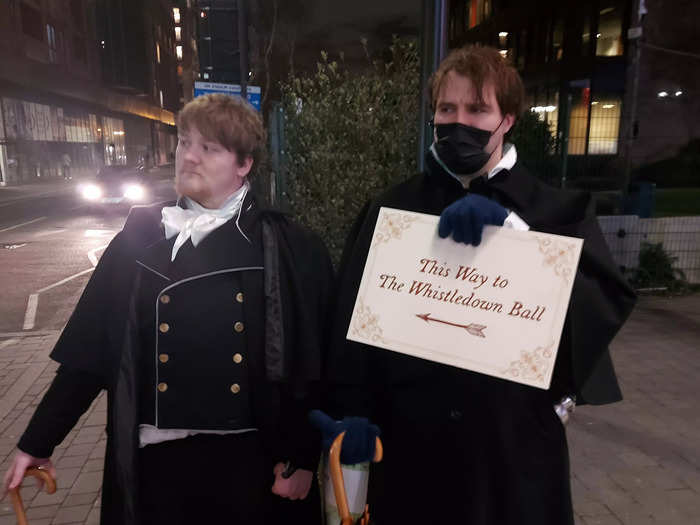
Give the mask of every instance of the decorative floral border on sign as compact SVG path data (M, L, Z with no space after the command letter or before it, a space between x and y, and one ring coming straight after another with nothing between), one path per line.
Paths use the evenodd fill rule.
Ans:
M403 232L409 229L414 222L418 220L418 216L407 215L403 213L393 213L385 212L382 217L380 222L377 222L374 246L384 243L388 243L391 239L401 239Z
M564 241L550 238L546 238L536 237L540 251L544 256L543 265L553 267L556 275L561 277L567 282L575 272L575 245Z
M365 306L363 300L358 298L358 305L354 316L354 320L351 329L351 334L357 336L374 343L378 342L387 343L383 336L383 331L379 324L379 317L371 311L369 307Z
M545 384L545 377L549 369L549 361L553 355L553 349L554 341L552 341L545 347L539 346L532 351L520 350L520 360L512 361L509 367L502 372L503 374L529 381L533 381L541 384Z

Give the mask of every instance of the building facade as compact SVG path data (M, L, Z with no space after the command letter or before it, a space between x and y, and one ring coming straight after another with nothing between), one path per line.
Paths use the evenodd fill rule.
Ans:
M161 164L172 159L175 147L174 112L179 106L173 36L174 28L171 2L156 0L135 3L121 0L10 0L0 5L0 184L16 184L66 176L75 177L94 174L102 165L147 163Z
M528 2L516 2L512 0L452 0L450 4L449 29L449 47L457 47L471 42L497 47L519 70L525 83L528 100L528 109L548 124L557 144L554 155L561 159L569 179L608 180L614 188L624 183L625 159L629 155L632 167L674 154L691 139L700 137L700 129L697 124L700 114L690 95L691 88L700 85L700 53L695 60L693 72L689 71L689 57L668 52L674 50L700 51L692 21L700 18L700 2L689 1L645 0L640 13L638 0L535 0ZM635 78L634 59L638 42L641 48L639 65L636 116L632 119ZM628 132L631 128L634 138L629 143ZM664 47L667 52L657 51L656 47ZM638 26L644 29L639 39ZM693 106L691 114L682 114Z
M197 46L201 81L231 84L240 84L243 78L247 81L250 75L249 68L249 56L247 30L246 5L244 0L198 0L197 5ZM242 73L241 66L246 69Z

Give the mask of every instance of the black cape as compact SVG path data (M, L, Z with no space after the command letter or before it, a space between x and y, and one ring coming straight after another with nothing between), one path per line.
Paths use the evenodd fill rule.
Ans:
M430 172L419 174L389 190L365 206L349 235L340 268L338 301L326 374L330 387L328 408L335 416L366 415L381 427L385 448L385 461L374 469L370 483L370 499L377 522L450 523L457 519L471 525L532 523L540 525L573 523L565 431L551 406L565 394L576 394L579 403L608 404L622 398L607 347L633 307L635 295L614 264L597 222L589 193L560 191L538 182L518 163L509 171L502 171L487 182L480 178L471 184L470 191L485 194L519 215L533 230L582 238L584 243L550 390L546 391L348 341L346 335L379 210L383 206L436 215L467 193L456 179L429 163Z
M319 437L307 422L307 411L318 403L317 392L330 302L333 272L327 251L321 239L291 222L281 213L259 209L249 195L244 202L240 223L243 230L258 222L262 223L264 263L265 324L264 367L252 372L256 394L252 401L256 425L274 457L290 459L296 466L313 469L318 460ZM139 344L137 312L138 265L136 261L146 248L164 238L160 211L163 205L133 208L124 227L109 244L51 355L53 359L68 369L86 372L101 378L108 397L107 445L102 493L101 524L106 525L139 524L138 507L138 380Z

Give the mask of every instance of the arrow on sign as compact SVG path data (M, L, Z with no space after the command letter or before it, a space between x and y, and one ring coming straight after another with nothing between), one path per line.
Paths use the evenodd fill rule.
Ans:
M431 317L429 312L425 314L415 314L418 318L422 319L427 322L431 321L461 328L464 328L469 334L480 337L484 338L486 337L483 331L487 326L474 323L471 323L467 325L455 323Z

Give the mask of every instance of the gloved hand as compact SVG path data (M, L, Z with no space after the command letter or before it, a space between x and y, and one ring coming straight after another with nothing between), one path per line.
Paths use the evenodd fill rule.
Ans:
M454 241L477 246L481 243L483 227L487 224L502 226L508 214L507 210L496 202L478 194L469 194L450 205L442 212L439 223L438 234L442 239L452 234Z
M309 415L310 422L321 431L324 451L328 451L334 440L341 432L345 431L341 452L341 463L350 465L372 460L375 454L376 438L380 433L380 429L366 418L358 417L346 417L340 421L336 421L320 410L312 410Z

